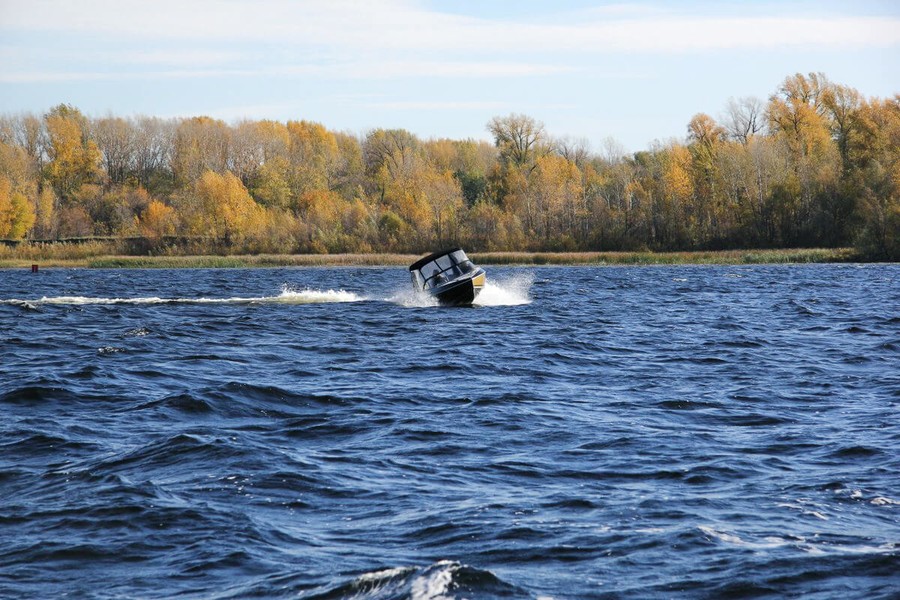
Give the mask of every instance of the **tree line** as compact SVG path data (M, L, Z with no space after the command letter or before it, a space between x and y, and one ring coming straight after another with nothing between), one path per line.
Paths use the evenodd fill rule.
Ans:
M471 251L700 250L747 248L856 246L870 259L900 260L900 94L888 99L866 98L855 89L829 81L822 73L789 75L766 101L751 97L730 100L718 120L701 112L688 122L684 139L665 141L628 156L614 141L594 152L584 140L552 137L533 117L517 114L493 118L486 127L494 141L422 139L404 129L375 129L359 137L307 121L246 120L230 124L212 118L90 117L63 103L42 115L20 114L0 118L0 239L46 240L90 236L143 237L155 252L256 253L422 252L459 243Z

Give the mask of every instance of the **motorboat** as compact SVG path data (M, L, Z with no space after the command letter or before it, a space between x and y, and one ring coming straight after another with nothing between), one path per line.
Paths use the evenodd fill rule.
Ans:
M486 275L483 269L474 265L461 248L453 248L431 254L417 261L409 267L413 286L417 292L429 294L437 300L439 304L447 306L470 306L485 285Z

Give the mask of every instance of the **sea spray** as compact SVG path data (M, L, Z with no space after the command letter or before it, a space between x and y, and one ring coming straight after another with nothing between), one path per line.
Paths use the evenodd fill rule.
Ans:
M432 296L425 292L419 292L408 287L404 287L395 291L390 295L385 298L385 301L407 308L415 308L434 307L438 306L437 300Z
M533 274L529 272L521 272L510 277L494 280L488 277L486 284L479 295L475 298L474 304L478 306L514 306L527 304L531 303L530 290L534 280Z

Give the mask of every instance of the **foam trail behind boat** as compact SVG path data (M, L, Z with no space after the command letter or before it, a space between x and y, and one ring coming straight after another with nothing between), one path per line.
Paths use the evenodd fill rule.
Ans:
M166 304L262 304L267 303L290 304L340 303L361 301L366 299L354 293L341 290L315 290L311 289L295 290L285 286L277 296L213 298L204 297L194 298L164 298L158 297L112 298L73 296L44 297L36 300L10 299L0 300L0 304L20 305L24 307L33 308L44 305L143 305Z

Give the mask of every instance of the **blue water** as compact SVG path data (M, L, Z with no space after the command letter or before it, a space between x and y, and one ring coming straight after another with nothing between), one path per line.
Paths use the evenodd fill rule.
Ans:
M900 265L819 266L486 268L491 285L472 309L439 309L409 293L405 268L222 270L0 270L0 597L58 598L684 598L897 598L900 580Z

